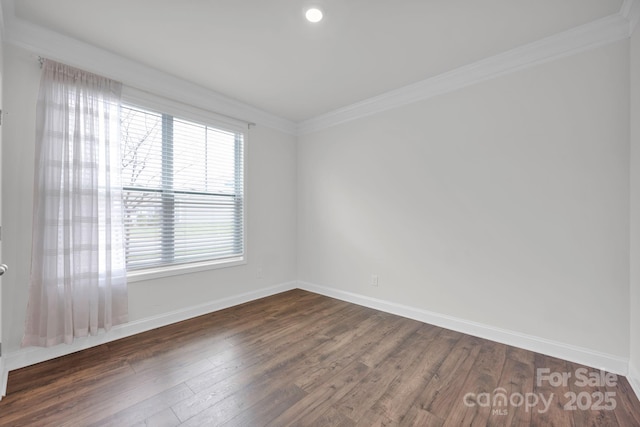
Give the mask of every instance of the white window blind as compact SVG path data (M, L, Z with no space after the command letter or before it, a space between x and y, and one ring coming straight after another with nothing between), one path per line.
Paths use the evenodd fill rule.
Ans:
M121 112L121 143L125 238L127 271L205 261L236 260L244 256L243 151L244 133L228 131L131 106L123 105Z

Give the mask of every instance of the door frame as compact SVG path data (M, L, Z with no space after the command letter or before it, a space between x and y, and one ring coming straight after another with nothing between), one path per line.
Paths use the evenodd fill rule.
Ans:
M2 186L2 140L3 128L2 124L3 114L2 110L4 66L4 51L3 47L4 39L4 16L1 3L0 6L0 264L2 259L2 206L1 202ZM3 322L2 307L2 296L3 290L2 283L2 279L0 276L0 400L6 395L8 376L8 372L5 366L6 356L4 353L2 346L2 326Z

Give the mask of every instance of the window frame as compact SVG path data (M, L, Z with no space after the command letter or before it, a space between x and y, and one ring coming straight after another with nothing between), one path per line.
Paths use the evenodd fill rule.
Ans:
M243 134L242 154L243 158L243 199L242 236L243 254L235 257L161 266L127 271L127 282L132 282L148 280L203 271L232 267L247 264L247 229L248 203L247 160L249 133L249 124L244 122L156 95L129 87L123 86L121 104L163 114L171 115L175 118L194 122L226 131Z

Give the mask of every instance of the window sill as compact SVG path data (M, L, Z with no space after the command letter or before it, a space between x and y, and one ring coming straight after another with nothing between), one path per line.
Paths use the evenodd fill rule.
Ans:
M133 271L127 272L127 280L129 283L134 282L154 279L203 271L231 267L246 264L245 257L236 257L222 260L209 261L183 264Z

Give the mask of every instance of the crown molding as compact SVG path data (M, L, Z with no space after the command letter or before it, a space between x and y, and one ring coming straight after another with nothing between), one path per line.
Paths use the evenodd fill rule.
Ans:
M195 107L227 116L249 123L253 123L275 129L288 134L296 135L296 124L293 122L185 80L150 67L105 50L32 24L15 17L12 1L5 0L2 4L8 6L5 10L5 22L4 41L9 44L23 48L35 54L111 78L136 89L148 92Z
M629 35L633 34L633 33L637 26L640 21L640 0L624 0L620 10L620 14L629 21Z
M420 101L516 71L578 53L627 38L632 34L640 21L640 0L624 0L618 13L447 72L332 111L298 123L288 120L172 75L163 72L97 47L26 22L16 17L14 0L2 0L0 11L0 31L5 42L25 49L36 54L56 60L121 81L126 85L196 107L275 129L288 134L302 135L320 131L327 128Z
M571 55L630 37L632 19L637 17L639 0L626 0L622 5L628 9L627 16L621 12L508 51L453 70L419 82L402 87L299 123L298 134L302 135L320 131L327 128L420 101L519 70Z

